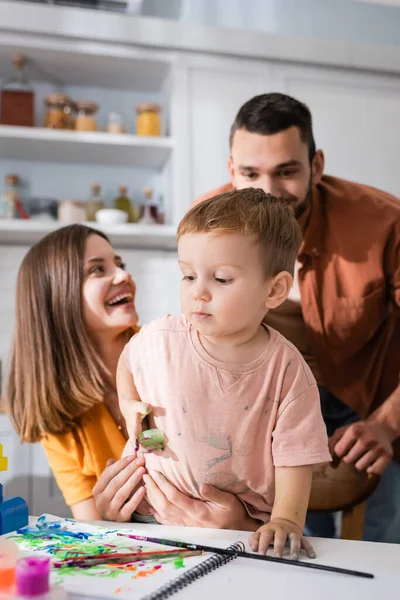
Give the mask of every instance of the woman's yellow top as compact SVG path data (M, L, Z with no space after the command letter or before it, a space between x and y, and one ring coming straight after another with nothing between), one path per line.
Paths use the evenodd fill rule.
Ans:
M106 466L108 459L112 458L116 460L121 458L126 441L103 402L99 403L84 414L80 422L73 431L58 435L49 435L41 440L42 445L46 453L48 461L58 485L68 505L73 505L92 497L92 489Z

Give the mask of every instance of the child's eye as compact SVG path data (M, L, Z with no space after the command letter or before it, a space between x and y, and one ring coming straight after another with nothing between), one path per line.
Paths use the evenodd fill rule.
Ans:
M182 280L185 280L191 282L195 280L195 277L190 275L186 275L188 276L183 276Z
M223 285L231 283L232 280L231 279L219 278L216 277L215 280L219 283Z

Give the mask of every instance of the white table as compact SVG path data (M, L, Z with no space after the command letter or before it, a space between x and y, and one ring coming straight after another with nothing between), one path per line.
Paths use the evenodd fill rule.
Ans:
M209 600L244 600L270 598L274 600L331 600L400 600L400 545L314 538L313 543L318 557L314 562L374 573L376 579L370 580L344 575L239 558L198 580L180 592L173 595L172 599ZM236 541L247 543L249 532L139 524L114 524L99 521L94 523L108 527L133 528L149 536L177 539L221 547L226 540L226 546Z

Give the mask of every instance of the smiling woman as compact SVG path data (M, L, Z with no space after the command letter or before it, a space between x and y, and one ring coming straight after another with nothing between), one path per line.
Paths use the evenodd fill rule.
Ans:
M138 317L134 303L136 287L120 256L116 255L106 236L101 232L82 225L71 225L51 233L30 249L22 262L18 276L16 300L16 317L10 373L7 392L8 413L23 443L41 441L58 484L75 517L82 518L100 518L93 497L93 488L110 458L119 462L126 439L125 423L119 410L115 387L115 375L118 358L125 344L137 330ZM134 460L130 457L120 464L121 480L131 478L130 494L139 483L144 472L143 459ZM123 498L115 516L127 521L145 492L141 485L126 504Z

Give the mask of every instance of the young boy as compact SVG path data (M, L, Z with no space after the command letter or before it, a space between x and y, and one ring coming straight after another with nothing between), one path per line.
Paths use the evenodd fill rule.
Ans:
M207 483L234 494L242 501L250 516L264 523L250 538L252 548L264 553L272 542L276 555L281 556L285 542L290 541L291 556L297 559L301 546L307 546L302 537L314 464L330 461L325 426L321 415L318 389L310 370L297 350L276 331L262 324L265 314L285 301L291 287L295 261L301 241L301 234L292 210L280 201L258 189L249 188L223 194L195 206L182 219L177 232L179 264L182 272L181 297L183 316L157 319L143 328L127 345L120 359L117 374L118 395L121 403L140 399L138 411L143 415L150 409L150 425L164 431L165 448L146 454L146 467L160 472L181 491L194 498L201 499L200 486ZM138 448L140 416L133 443Z

